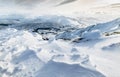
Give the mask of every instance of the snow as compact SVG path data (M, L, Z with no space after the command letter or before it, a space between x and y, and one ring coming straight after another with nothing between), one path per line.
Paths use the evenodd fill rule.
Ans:
M20 4L15 4L8 8L1 4L0 11L0 67L0 77L120 77L119 71L120 63L120 36L120 15L119 4L115 5L120 1L116 0L115 1L101 0L102 1L94 0L69 0L71 1L65 0L60 1L58 0L47 0L40 3L40 5L34 4L28 9L28 5L24 5L23 2L23 7L19 7ZM12 7L14 9L8 9ZM10 6L11 4L7 5ZM27 3L27 1L24 2Z
M59 77L57 76L62 77L74 77L72 76L77 77L79 76L84 77L88 77L86 76L93 77L104 77L104 76L95 71L91 71L85 68L81 67L80 66L76 64L77 65L68 65L64 63L54 62L51 61L43 67L44 68L39 71L38 72L36 76L36 77L40 77L38 76L43 77L48 77L48 75L51 77ZM61 68L62 67L64 68ZM67 72L64 72L65 71Z
M90 39L96 40L94 39L99 39L101 36L99 30L95 30L91 32L84 32L81 37L84 38L91 40Z
M27 22L20 22L17 26L16 24L12 25L5 29L1 27L0 34L0 64L1 71L0 76L3 77L31 77L29 76L38 77L40 76L45 77L49 77L47 76L56 77L74 77L72 76L79 77L77 76L86 77L103 77L108 76L106 77L120 76L118 72L119 71L118 66L119 68L119 56L115 56L119 53L119 42L120 37L119 34L116 34L107 36L103 35L107 32L107 33L112 32L119 31L120 28L118 27L119 23L119 19L114 20L109 22L93 25L86 27L77 27L76 24L75 24L68 23L71 22L72 20L73 23L77 21L75 21L65 17L56 20L57 16L51 18L51 16L47 18L43 16L43 22L41 16L40 18L28 20ZM42 27L44 28L44 26L45 25L48 24L47 21L54 19L50 22L52 23L58 23L58 25L50 25L47 27L51 28L56 27L61 29L57 31L53 29L49 30L46 29L44 34L40 34L40 32L33 32L34 29ZM39 24L40 25L35 25L35 20L37 23L39 22L44 23L44 25L43 25ZM30 24L34 25L33 27L27 26L25 25ZM114 49L112 53L110 47ZM58 22L61 21L65 21L64 23ZM41 32L45 31L41 28ZM64 20L71 20L69 22ZM46 37L48 40L43 39ZM61 26L64 26L64 28L61 28ZM33 21L31 22L29 24L29 21ZM52 31L55 33L50 33ZM70 24L67 27L66 25ZM74 40L78 40L79 41L74 41ZM23 28L21 27L19 26L23 26ZM65 23L66 21L68 24ZM70 40L65 40L68 39ZM116 66L111 66L114 65ZM111 69L113 70L108 70Z

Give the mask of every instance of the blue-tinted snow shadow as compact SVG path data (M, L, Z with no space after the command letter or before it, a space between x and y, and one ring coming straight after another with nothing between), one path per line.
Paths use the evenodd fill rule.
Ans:
M51 61L49 61L45 66L36 73L36 77L106 77L104 75L97 71L88 69L81 66L77 64L73 64L73 65L62 63Z

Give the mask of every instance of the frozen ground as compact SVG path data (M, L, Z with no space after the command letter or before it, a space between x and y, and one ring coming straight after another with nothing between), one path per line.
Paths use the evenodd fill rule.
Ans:
M119 18L108 22L100 23L96 23L95 25L91 25L87 26L89 22L84 22L85 21L83 20L79 21L77 18L75 19L67 17L61 16L42 16L35 19L23 19L17 20L20 18L14 19L6 19L8 20L1 21L0 28L0 77L120 77L119 71L120 63L119 59L120 59L120 27L120 20ZM82 26L86 24L86 26Z

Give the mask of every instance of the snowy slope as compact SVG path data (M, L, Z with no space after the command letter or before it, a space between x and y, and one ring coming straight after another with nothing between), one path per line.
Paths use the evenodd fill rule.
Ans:
M119 69L120 65L120 37L120 1L118 0L61 0L23 0L10 0L12 1L6 0L7 1L0 0L0 77L120 77Z
M75 49L75 52L78 52L76 53L72 53L73 49L70 45L61 41L55 41L51 42L42 40L42 39L41 35L37 34L34 34L27 31L18 31L15 29L5 29L5 31L3 30L0 31L1 35L0 36L2 37L0 42L1 46L0 51L1 51L0 56L0 63L1 71L0 75L3 77L31 77L29 76L37 77L41 76L45 77L52 76L60 77L59 73L60 74L61 74L65 77L73 76L77 77L79 75L83 77L83 76L100 77L104 77L101 73L97 72L96 71L92 65L90 64L89 59L87 56L81 53L79 53L79 51ZM69 72L74 72L70 74L72 75L68 75ZM48 72L44 70L51 70L49 71ZM80 72L83 72L81 73L77 73L77 71ZM52 65L50 61L54 61L52 63ZM58 71L58 73L57 73L53 71ZM63 49L66 47L68 49ZM88 68L83 68L86 66ZM80 68L77 70L76 70L76 68ZM67 69L66 71L63 69ZM73 70L74 68L76 71ZM71 71L69 70L70 68L71 70ZM64 58L64 62L63 60ZM75 64L77 65L74 65ZM59 67L61 68L58 68ZM68 70L70 71L67 71ZM62 73L63 72L65 73Z
M7 29L1 28L0 31L0 76L3 77L38 77L42 76L43 77L74 77L72 76L77 77L79 76L84 77L106 77L104 76L111 77L118 77L120 76L118 66L119 68L119 56L120 40L119 42L120 37L119 33L120 29L119 27L120 23L119 18L109 22L97 24L86 27L82 27L81 23L76 22L77 18L75 21L71 18L60 16L48 16L46 17L42 16L44 17L39 17L36 19L23 19L26 21L22 22L13 24L5 28Z
M32 16L35 17L33 16L49 15L63 15L68 16L85 17L92 17L96 18L97 17L99 19L107 18L108 19L112 18L116 18L116 16L119 16L119 7L115 7L115 4L120 3L120 1L118 0L113 0L115 1L111 0L112 1L106 0L99 0L101 1L97 0L44 0L46 1L38 0L34 0L36 1L30 0L25 0L27 1L21 0L23 1L17 0L18 1L14 0L11 1L7 0L5 0L7 1L0 0L0 15L16 14L14 13L16 12L18 14L22 14L28 16L28 17ZM114 9L110 7L110 6L114 6ZM8 4L7 6L5 5Z

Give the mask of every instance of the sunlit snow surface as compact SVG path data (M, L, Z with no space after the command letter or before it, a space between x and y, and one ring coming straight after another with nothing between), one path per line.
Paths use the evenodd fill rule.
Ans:
M42 16L44 17L39 17L36 19L20 19L22 20L10 19L5 21L1 21L0 28L0 77L118 77L120 76L119 71L120 71L119 67L120 61L119 63L120 55L119 57L120 51L120 20L119 18L115 20L104 23L99 24L99 23L94 24L96 25L90 25L87 27L82 25L86 25L79 22L83 22L77 19L61 16L50 16L46 17ZM10 23L8 23L12 21L14 22Z

